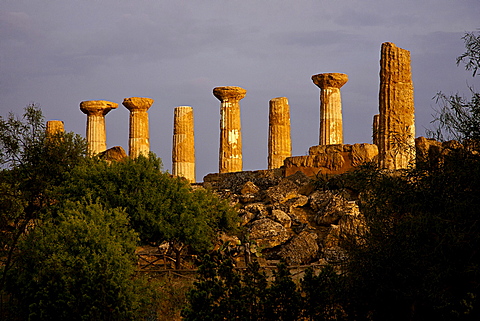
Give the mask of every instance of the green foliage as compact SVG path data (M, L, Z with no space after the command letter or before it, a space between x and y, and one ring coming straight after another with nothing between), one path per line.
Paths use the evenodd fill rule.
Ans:
M462 142L466 140L480 140L480 93L474 91L473 87L469 87L471 94L470 100L458 94L451 95L447 95L442 92L437 93L435 97L437 104L440 104L440 108L436 110L433 116L433 129L427 129L427 135L438 140L443 141L453 139ZM471 70L474 78L480 66L480 35L476 35L472 32L465 34L464 38L466 50L462 55L457 58L457 66L461 62L465 62L465 70Z
M6 119L0 117L0 165L4 168L0 169L0 262L0 293L4 286L6 274L14 262L17 253L16 246L19 239L33 220L37 219L45 208L54 202L56 198L53 193L54 187L62 182L64 175L83 159L87 154L87 143L77 135L70 133L59 133L55 135L46 136L44 120L40 109L34 105L26 107L23 117L19 118L11 113Z
M295 282L291 279L291 275L285 263L281 263L277 265L277 269L274 273L274 280L266 292L265 303L265 320L280 320L285 321L294 320L298 320L302 311L302 299L300 294L297 290Z
M392 172L382 171L368 166L335 178L327 185L356 190L359 196L360 208L365 217L367 230L361 235L344 235L342 245L348 253L344 286L339 287L342 292L337 302L349 317L359 320L409 320L462 320L479 319L480 257L477 249L480 244L480 227L479 223L480 193L480 158L479 153L457 148L445 156L442 163L430 167L429 163L417 165L417 169ZM331 292L333 298L336 294Z
M434 130L427 130L428 135L438 140L442 141L454 139L462 142L469 139L480 140L480 93L474 92L473 88L469 88L471 92L471 98L468 100L458 94L448 96L441 92L437 93L436 98L437 105L439 102L441 106L436 112L433 119L434 126Z
M233 231L236 227L237 214L226 202L221 200L209 191L201 189L192 190L189 183L184 179L171 177L168 173L161 172L161 161L152 154L148 158L141 156L135 159L127 159L123 161L110 163L97 159L92 159L73 169L58 190L64 200L81 200L87 197L102 203L109 208L124 208L128 214L133 227L139 234L141 241L157 245L164 241L168 241L177 253L177 268L179 268L181 254L187 245L196 251L205 251L212 248L216 233L220 231Z
M182 314L185 321L208 320L253 320L257 321L280 320L326 320L339 319L343 315L336 301L340 295L331 295L342 291L336 286L341 286L341 277L328 266L323 269L317 277L311 269L307 270L300 287L294 282L288 268L284 263L280 263L274 272L272 281L267 281L267 276L256 261L243 270L235 269L231 258L219 252L213 252L203 258L194 287L188 294L188 303Z
M141 292L146 291L132 278L134 271L134 252L138 235L130 229L126 213L118 209L104 209L102 205L67 202L55 210L55 214L41 222L22 240L19 246L22 254L9 276L9 290L18 300L20 308L19 313L24 312L29 320L131 320L140 315Z
M311 320L341 320L346 318L345 312L342 307L346 304L345 298L343 297L345 289L344 277L336 272L331 265L327 265L322 269L318 275L315 275L313 269L308 268L305 272L305 275L301 282L301 287L303 295L305 314Z
M477 71L480 67L480 34L476 36L474 32L470 32L465 34L462 38L465 43L466 51L462 55L457 58L457 66L461 61L465 62L466 60L465 66L466 70L473 70L473 76L475 76Z

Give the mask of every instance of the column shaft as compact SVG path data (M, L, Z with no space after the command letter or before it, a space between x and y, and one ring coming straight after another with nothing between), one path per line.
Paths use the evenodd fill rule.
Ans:
M378 141L379 153L379 164L381 168L390 169L399 169L406 168L413 164L415 160L415 135L414 112L413 84L411 76L410 52L404 49L398 48L392 43L382 43L380 66L381 64L380 75L379 110L380 114L379 119Z
M123 105L130 111L129 132L129 157L135 158L142 154L147 157L150 151L149 136L149 127L148 110L155 100L149 98L135 97L130 98L124 98Z
M59 120L51 120L46 122L46 131L47 135L53 135L59 132L64 132L64 122Z
M103 115L96 113L92 113L87 116L87 137L86 137L90 150L93 154L97 154L102 152L107 149L106 138L106 130L105 119Z
M321 89L320 96L320 126L319 143L320 145L343 144L343 131L342 110L342 106L340 88L348 81L348 77L346 74L338 73L325 73L312 76L313 82Z
M174 130L173 137L172 160L172 174L175 176L183 177L193 183L196 182L195 167L195 157L194 134L194 117L193 108L188 106L179 106L174 109Z
M110 110L118 107L118 104L108 101L99 100L95 101L85 101L81 102L80 107L81 111L87 114L86 138L87 140L89 151L91 154L95 155L104 151L107 149L106 140L106 135L105 116Z
M291 143L290 120L290 110L287 97L279 97L270 100L269 105L269 126L268 149L268 169L280 168L286 158L291 156L291 152L292 148Z
M319 143L320 145L343 144L343 131L342 108L341 97L339 88L322 88L320 95L321 104L320 111L320 128Z
M229 86L227 87L216 87L213 91L214 95L221 101L220 114L220 140L219 163L219 172L222 173L243 171L242 148L241 119L240 112L240 106L239 101L246 95L246 90L242 88Z

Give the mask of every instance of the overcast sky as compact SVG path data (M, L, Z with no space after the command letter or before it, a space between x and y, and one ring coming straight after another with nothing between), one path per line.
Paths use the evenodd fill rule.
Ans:
M273 98L284 96L290 99L293 155L306 155L309 147L319 143L319 88L312 83L311 76L318 73L339 72L348 74L349 82L341 88L345 144L371 142L372 117L378 112L379 64L381 43L389 41L411 52L415 97L417 136L422 136L430 125L437 92L469 94L467 84L480 90L480 79L455 64L455 58L464 52L463 34L480 28L480 0L336 0L205 0L201 1L163 0L0 0L0 116L6 116L10 110L21 115L25 106L33 102L40 105L47 120L59 119L64 121L66 129L85 136L86 116L79 109L80 102L87 100L107 100L119 103L118 109L111 111L106 117L108 147L120 145L128 151L128 111L121 103L125 97L151 97L156 101L149 110L151 150L161 157L167 170L171 171L171 156L174 106L188 105L194 107L197 169L197 180L201 181L206 174L218 171L218 163L220 103L211 93L216 86L239 86L247 89L247 95L241 102L244 170L266 169L267 165L268 101Z

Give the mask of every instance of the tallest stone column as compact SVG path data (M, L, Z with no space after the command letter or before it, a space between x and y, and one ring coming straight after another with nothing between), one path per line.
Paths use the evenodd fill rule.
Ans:
M130 112L129 135L129 157L136 158L141 154L147 157L150 151L149 136L149 129L148 110L155 100L149 98L135 97L130 98L124 98L123 104Z
M97 100L93 101L85 101L81 102L80 107L81 111L87 115L87 120L86 137L89 151L93 154L97 154L106 150L106 137L105 116L109 111L118 107L117 103L101 100Z
M410 51L397 47L392 43L387 42L382 44L381 50L380 71L379 114L377 140L379 152L379 167L386 169L403 169L413 164L415 157L415 139L413 83L411 77Z
M324 73L311 76L313 81L321 90L320 97L320 127L319 144L322 145L343 144L343 132L342 111L342 107L340 89L348 80L348 75L341 73Z
M240 87L228 86L224 87L217 87L213 89L213 95L221 101L220 113L221 117L220 124L220 140L219 163L219 173L236 172L243 170L242 151L241 119L240 114L240 106L239 101L244 98L246 94L246 90Z

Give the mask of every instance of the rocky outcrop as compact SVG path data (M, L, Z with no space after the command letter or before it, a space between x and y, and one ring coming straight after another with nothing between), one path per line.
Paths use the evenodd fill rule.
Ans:
M238 208L244 237L242 246L253 254L260 255L268 262L282 259L292 265L301 265L319 261L336 261L344 255L339 245L339 232L354 231L357 226L362 226L362 220L354 199L347 194L341 194L316 189L313 180L300 171L284 178L280 169L263 171L213 174L206 175L204 186L212 188L221 196L228 199L232 205ZM239 250L238 253L245 253L245 250ZM238 259L242 261L243 257L239 255Z

